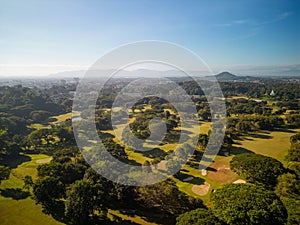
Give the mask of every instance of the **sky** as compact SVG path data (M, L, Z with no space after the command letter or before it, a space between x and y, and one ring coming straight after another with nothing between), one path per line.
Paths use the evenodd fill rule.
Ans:
M81 70L87 69L99 58L110 50L127 43L144 40L159 40L172 42L190 49L197 54L216 72L227 70L245 75L252 73L260 73L271 74L280 71L300 71L300 1L282 0L258 1L254 0L226 1L194 1L122 0L103 1L55 0L50 1L29 0L25 1L13 0L0 0L0 76L41 76L64 71Z

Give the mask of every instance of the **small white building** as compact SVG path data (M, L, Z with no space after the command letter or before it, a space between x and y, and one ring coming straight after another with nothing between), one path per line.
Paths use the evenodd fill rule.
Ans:
M275 96L275 93L273 89L270 94L270 96Z

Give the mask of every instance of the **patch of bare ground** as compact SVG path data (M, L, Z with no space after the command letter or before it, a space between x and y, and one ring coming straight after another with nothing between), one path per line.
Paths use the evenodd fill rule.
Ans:
M208 178L209 178L223 184L227 184L231 183L237 178L237 174L236 174L231 170L230 170L229 166L224 164L223 162L218 161L216 162L210 166L210 167L215 170L208 170L207 174Z
M197 185L193 185L191 189L193 192L194 193L200 196L203 196L207 194L210 188L210 184L206 182L203 183L205 184Z

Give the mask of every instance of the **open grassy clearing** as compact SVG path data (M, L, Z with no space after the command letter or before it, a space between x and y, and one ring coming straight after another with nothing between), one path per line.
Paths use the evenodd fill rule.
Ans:
M32 124L26 127L33 129L38 129L36 130L43 129L48 129L52 126L46 125L44 125L39 123L36 123Z
M56 121L52 122L55 124L63 122L67 120L67 119L71 119L72 117L72 112L64 114L63 114L56 116L50 117L56 119Z
M24 162L20 164L17 168L12 169L9 179L2 181L0 187L1 191L0 202L0 221L1 225L24 225L43 224L56 225L63 224L53 219L51 216L50 216L43 213L40 205L36 205L34 200L30 197L28 197L28 194L23 197L19 194L26 194L26 192L23 192L22 188L24 184L23 179L26 175L29 175L36 179L37 173L36 169L39 164L44 161L48 161L52 158L43 154L31 154L20 156L23 158Z
M263 155L270 156L280 161L284 164L286 164L285 157L287 153L290 146L290 137L296 133L296 132L300 132L300 129L293 129L289 130L278 130L270 132L271 131L264 131L248 136L247 136L242 140L237 143L239 144L235 144L234 147L251 151L255 153L261 154Z
M54 225L58 225L63 224L55 220L50 216L43 213L40 205L36 205L34 200L29 197L25 199L15 200L11 198L7 198L0 196L0 221L1 225L34 225L41 224Z

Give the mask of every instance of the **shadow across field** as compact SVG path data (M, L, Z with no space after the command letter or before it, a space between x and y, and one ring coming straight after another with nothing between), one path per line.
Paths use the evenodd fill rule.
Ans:
M254 134L250 134L248 135L254 138L267 139L272 139L273 137L269 135L258 133Z
M148 151L139 152L144 156L150 158L163 158L168 155L167 154L167 153L159 148L156 148L152 149L150 147Z
M242 147L232 147L230 151L230 154L234 155L248 153L254 153L254 152Z
M196 185L200 185L205 183L205 179L198 177L197 177L187 174L179 172L173 176L183 182L192 184ZM187 180L184 180L188 178L191 178ZM199 172L200 174L200 171Z
M15 200L18 200L25 199L30 196L30 193L26 191L24 191L20 188L5 188L7 189L0 190L3 197L12 198Z
M1 165L4 165L9 167L13 169L14 168L16 168L21 164L25 162L27 162L31 161L31 158L30 157L25 155L20 154L18 155L11 156L9 157L5 157L5 158L1 160Z

